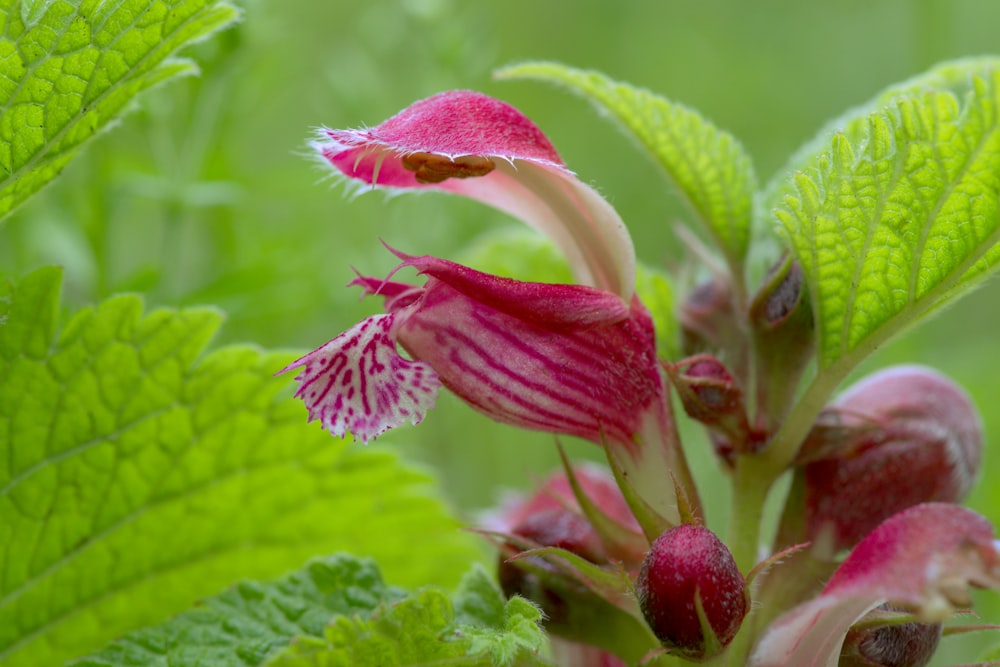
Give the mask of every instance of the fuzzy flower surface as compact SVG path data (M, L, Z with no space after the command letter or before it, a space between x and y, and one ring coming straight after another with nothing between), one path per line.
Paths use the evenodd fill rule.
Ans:
M469 197L516 216L548 236L566 256L578 284L551 284L520 281L484 273L448 260L393 251L401 261L399 268L411 268L426 279L422 286L362 275L351 284L385 299L385 312L368 318L282 370L298 370L298 392L313 419L338 437L350 433L365 442L404 422L420 423L443 385L488 416L507 424L619 445L638 459L643 442L662 453L657 458L681 480L687 479L686 467L677 460L673 421L658 360L652 318L634 292L636 262L631 238L616 211L596 192L568 170L550 142L532 122L509 104L472 91L451 91L418 102L372 129L323 131L314 146L321 159L349 182L398 190L438 190Z

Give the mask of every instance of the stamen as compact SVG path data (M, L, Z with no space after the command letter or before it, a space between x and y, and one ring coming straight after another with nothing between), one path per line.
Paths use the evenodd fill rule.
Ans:
M495 164L491 158L474 155L468 155L451 158L437 154L422 152L415 152L402 157L402 164L405 169L414 172L417 182L432 184L440 183L450 178L465 178L485 176L495 169Z

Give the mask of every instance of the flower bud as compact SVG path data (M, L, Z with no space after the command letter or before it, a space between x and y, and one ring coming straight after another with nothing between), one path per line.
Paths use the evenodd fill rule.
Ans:
M789 256L784 258L773 267L749 308L749 321L753 331L754 352L757 364L756 398L759 407L757 428L770 431L779 425L792 404L802 375L814 353L814 323L806 286L801 266Z
M732 464L737 454L752 451L754 444L745 410L744 394L729 371L714 355L700 354L670 365L665 365L665 369L678 394L686 414L706 426L715 451L726 463Z
M839 667L923 667L928 664L935 652L942 634L942 624L910 622L871 627L864 624L858 629L853 628L847 633L839 662ZM890 607L885 605L868 614L875 617L894 612Z
M708 529L700 525L686 524L668 530L655 540L642 565L637 582L639 604L647 623L665 647L688 658L699 659L708 657L729 643L736 634L749 608L744 579L727 547ZM715 638L707 637L703 628L710 628Z
M732 342L739 339L739 329L737 325L732 303L732 289L728 281L718 278L698 285L681 304L679 315L682 332L682 348L685 353L691 355L711 351L727 349Z
M888 517L914 505L929 501L958 502L968 493L981 462L982 430L979 417L968 395L953 382L933 370L918 366L900 366L871 375L844 393L822 416L807 440L799 459L806 463L806 524L810 539L829 547L832 553L852 546Z
M558 626L568 621L566 596L579 597L586 595L586 588L559 576L554 567L539 557L530 558L532 569L525 568L523 563L509 562L506 554L501 554L498 563L498 579L502 590L508 598L516 594L532 600L542 608L549 623ZM524 538L543 546L566 549L594 563L605 563L607 558L596 531L582 515L564 508L552 508L526 517L510 531L513 535Z
M623 565L630 570L638 568L640 553L624 549L599 531L584 515L564 471L550 477L533 496L509 505L489 522L498 531L512 536L511 541L504 546L498 560L498 579L505 596L520 595L538 604L546 615L546 629L553 635L600 644L600 637L595 636L592 625L602 621L607 625L609 616L619 612L576 578L569 576L543 557L535 555L509 560L525 547L512 538L519 538L540 546L564 549L596 565L607 565L611 559L610 549L618 561L629 553L635 553L624 560ZM613 521L638 535L639 528L613 478L606 470L593 466L576 466L573 474L583 493L591 503Z

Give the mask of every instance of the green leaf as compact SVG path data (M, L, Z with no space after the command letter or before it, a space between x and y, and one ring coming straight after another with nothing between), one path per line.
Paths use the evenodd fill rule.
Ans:
M768 210L781 205L784 197L793 189L791 175L805 169L829 149L832 135L842 133L853 141L859 141L866 129L868 116L892 104L893 100L904 95L918 95L929 90L949 91L962 99L968 92L972 81L971 74L978 72L985 72L1000 66L1000 57L974 57L941 63L924 73L919 74L907 80L891 85L863 104L852 108L827 123L814 137L795 152L783 169L779 170L767 185L763 199Z
M730 134L721 130L690 108L670 101L647 90L614 81L597 72L577 70L554 63L539 62L516 65L502 69L495 74L499 79L528 78L561 84L595 104L600 110L619 122L630 136L653 157L679 189L696 216L720 247L735 275L741 278L743 263L749 243L756 179L751 161L740 143Z
M378 568L373 560L337 555L309 563L302 569L271 583L243 582L159 626L143 629L113 642L97 654L73 664L77 667L173 666L200 665L245 667L262 664L288 646L292 638L306 636L321 637L332 618L338 615L367 618L381 605L404 599L404 590L386 585Z
M933 90L897 97L891 105L850 125L850 131L835 135L828 149L814 158L795 177L777 214L783 231L803 267L810 288L817 328L818 357L822 369L841 361L842 374L887 339L950 302L983 280L1000 259L1000 72L992 65L970 73L963 102L950 90Z
M536 656L546 643L544 631L540 628L541 611L519 596L505 602L500 592L480 567L468 574L453 601L440 590L423 590L408 598L384 607L368 619L339 617L327 628L322 638L302 638L268 664L273 667L395 667L425 665L485 666L535 665L542 664Z
M239 13L230 3L204 0L0 0L0 201L0 220L60 173L84 142L109 125L140 92L170 78L198 71L194 63L169 57L176 51L234 22Z
M539 610L521 597L507 601L480 566L468 571L453 598L436 588L411 593L386 585L374 561L339 555L309 563L306 567L273 583L245 582L156 627L143 629L115 641L98 653L74 663L74 667L191 667L210 664L214 667L254 667L266 664L287 667L302 665L341 665L348 667L448 664L453 665L539 665L537 655L546 643Z
M300 403L290 400L289 380L272 376L293 357L234 345L204 355L204 348L220 324L220 314L212 309L160 310L143 316L139 297L120 296L78 313L56 334L60 273L46 268L0 290L0 658L4 667L48 665L89 652L129 629L157 622L242 577L274 577L315 555L346 549L378 559L386 573L401 584L438 583L449 585L480 554L478 540L460 531L430 490L427 475L402 466L396 456L378 447L351 446L308 424Z

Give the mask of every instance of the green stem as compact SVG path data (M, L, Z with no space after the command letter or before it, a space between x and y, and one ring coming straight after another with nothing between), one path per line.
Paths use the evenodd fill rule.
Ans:
M756 564L759 546L761 524L766 499L772 485L783 469L769 466L769 462L761 457L743 457L738 461L737 468L733 476L733 492L727 543L741 572L746 573Z
M838 362L828 368L820 370L791 410L764 452L757 458L762 467L779 473L787 468L794 461L800 446L812 427L817 417L828 401L833 392L843 379L847 372L841 368L853 368L853 363L842 364Z

